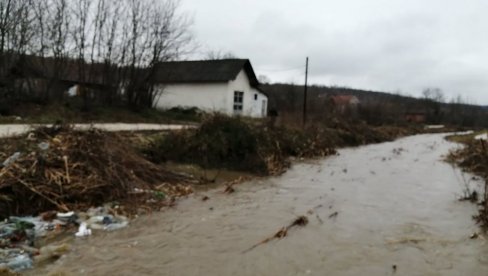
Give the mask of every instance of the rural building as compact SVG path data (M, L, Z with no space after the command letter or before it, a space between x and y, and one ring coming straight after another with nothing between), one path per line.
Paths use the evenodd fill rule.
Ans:
M425 123L426 121L426 113L421 111L418 111L414 112L409 112L405 113L405 119L407 122L416 123Z
M84 71L83 78L80 78L79 62L72 59L57 60L51 57L42 57L31 55L26 55L22 56L8 56L13 61L9 69L10 73L10 78L14 80L16 88L21 92L35 96L40 95L49 90L50 94L64 94L64 92L70 96L79 96L82 90L89 93L90 97L103 96L97 91L105 91L109 88L106 84L112 79L116 80L117 68L111 65L107 65L99 63L86 64L82 67Z
M356 112L358 107L360 103L359 99L355 96L351 95L331 95L330 98L331 105L335 112L342 114L346 113L348 111L352 112Z
M168 109L176 107L188 108L195 107L208 112L218 112L230 115L239 115L259 118L267 115L268 98L259 88L259 83L249 60L245 59L226 59L222 60L192 61L163 62L159 64L155 80L157 84L158 94L154 107L161 109Z

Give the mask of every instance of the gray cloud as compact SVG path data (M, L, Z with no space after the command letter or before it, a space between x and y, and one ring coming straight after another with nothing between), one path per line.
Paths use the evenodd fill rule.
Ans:
M183 0L183 9L194 15L195 23L194 29L197 40L203 45L202 51L216 49L232 52L241 57L250 58L258 74L265 74L274 81L303 82L303 68L305 56L311 56L310 79L313 84L342 85L359 88L387 91L400 91L419 96L424 87L440 87L449 99L459 94L475 102L488 105L488 94L484 92L488 84L488 46L488 18L484 14L488 8L488 1L476 0L461 1L453 0L433 0L429 1L415 0L355 0L329 1L309 0L305 1L275 0L260 1L256 0Z

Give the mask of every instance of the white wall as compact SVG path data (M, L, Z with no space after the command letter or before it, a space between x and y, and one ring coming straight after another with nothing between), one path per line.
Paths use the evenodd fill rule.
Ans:
M229 82L229 86L228 97L230 99L229 108L233 115L233 106L234 92L239 91L244 92L243 106L243 110L242 115L256 118L265 117L267 116L267 104L268 100L266 95L251 86L247 75L243 69L238 75L235 80ZM264 116L263 115L262 106L263 108L263 100L265 100L265 109ZM255 99L255 95L257 95L257 99Z
M234 103L234 91L239 91L244 92L243 107L242 116L246 116L258 118L261 117L266 117L267 113L267 105L268 101L267 96L257 90L250 85L248 77L243 69L238 75L235 80L221 83L172 84L162 85L157 88L159 96L156 100L155 107L161 109L169 109L173 107L197 107L202 110L209 112L218 112L230 115L234 115L233 105ZM265 110L263 115L263 101L265 101ZM254 98L257 94L257 100Z
M155 107L161 109L169 109L173 107L197 107L202 110L209 112L219 112L229 114L228 103L228 83L204 84L198 83L200 84L171 84L159 86L157 87L159 95L156 99Z

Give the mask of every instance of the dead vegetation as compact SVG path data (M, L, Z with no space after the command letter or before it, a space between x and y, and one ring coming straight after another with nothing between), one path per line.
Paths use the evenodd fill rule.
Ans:
M478 175L482 177L485 182L484 191L480 194L479 192L471 190L465 190L464 195L462 199L472 201L470 202L479 203L479 214L475 218L478 223L483 227L485 231L488 230L488 157L487 142L483 140L477 140L473 139L465 140L462 139L465 145L463 148L451 152L448 157L447 160L461 167L465 170Z
M400 136L415 133L419 130L399 127L372 127L362 123L352 123L336 120L323 124L316 124L303 129L280 127L271 127L255 121L246 121L240 118L233 118L221 115L214 115L206 117L199 128L172 133L153 142L145 151L153 162L160 162L171 161L185 163L196 164L205 169L223 168L227 169L251 172L263 175L277 175L283 173L290 164L290 157L301 158L308 158L323 157L336 154L336 147L355 146L392 140Z
M117 202L126 208L129 213L140 207L190 193L191 189L186 184L189 179L166 170L150 162L129 146L116 134L96 130L84 131L76 131L64 125L51 128L41 128L21 137L3 139L0 148L0 160L6 160L0 170L0 217L6 217L13 215L31 215L53 209L63 211L88 208L110 202Z

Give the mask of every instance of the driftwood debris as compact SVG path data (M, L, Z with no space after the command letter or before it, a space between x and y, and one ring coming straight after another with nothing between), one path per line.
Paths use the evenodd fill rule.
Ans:
M225 194L230 194L235 193L235 189L233 187L234 184L230 184L226 185L226 187L224 191Z
M329 214L329 219L336 218L337 217L339 213L337 212L332 213L330 216Z
M307 216L301 216L297 218L292 222L292 223L285 227L283 227L272 236L268 238L267 238L260 242L254 245L248 249L242 252L246 253L254 249L259 246L267 243L275 239L282 239L288 235L288 231L292 228L298 226L302 227L307 225L309 221Z
M66 211L76 209L86 209L92 206L97 206L110 202L119 202L135 212L146 205L155 205L158 209L164 198L175 196L183 196L191 193L191 188L187 185L189 178L177 174L150 162L134 148L126 143L121 136L115 133L109 133L94 129L86 131L75 130L68 126L53 128L39 128L32 131L29 135L2 139L0 146L0 160L12 160L0 168L0 198L9 200L0 200L0 217L7 217L11 215L29 215L51 210Z

